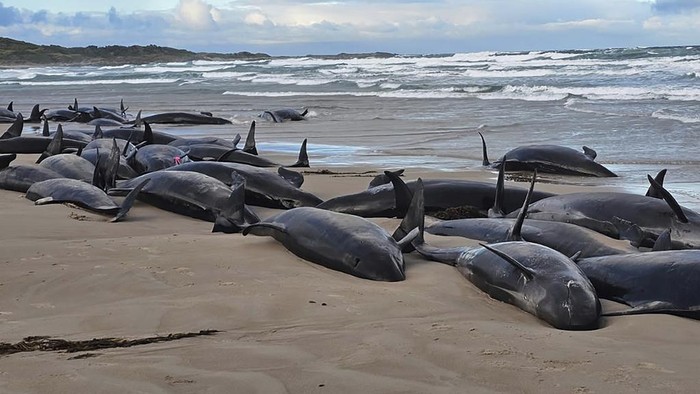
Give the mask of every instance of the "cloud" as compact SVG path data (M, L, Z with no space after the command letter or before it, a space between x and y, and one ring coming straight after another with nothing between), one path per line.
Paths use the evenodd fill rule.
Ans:
M176 10L177 19L182 22L188 27L199 30L205 30L213 28L216 24L214 16L220 16L220 11L214 8L214 7L202 0L180 0L175 10Z
M124 11L124 6L106 7L104 11L56 12L0 6L0 35L45 44L57 44L65 46L155 44L202 51L260 51L276 54L292 54L379 51L410 53L437 53L483 50L519 50L560 49L647 45L685 45L687 40L697 35L699 14L687 10L695 9L700 1L666 0L585 0L563 3L559 0L337 0L238 0L234 1L194 0L179 0L173 8L156 11Z
M661 14L679 14L694 10L700 10L700 1L696 0L657 0L652 4L652 8L657 12Z
M1 1L0 3L0 26L9 26L21 22L21 18L20 13L18 9L14 7L5 7Z
M259 12L251 12L244 17L245 23L249 24L250 25L264 25L268 23L271 23L267 16Z
M110 24L113 25L121 25L122 21L117 12L115 8L116 7L111 7L108 12L107 14L107 18Z

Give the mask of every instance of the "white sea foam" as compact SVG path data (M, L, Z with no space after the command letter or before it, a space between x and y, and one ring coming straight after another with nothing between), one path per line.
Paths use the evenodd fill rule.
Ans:
M661 119L665 119L678 121L684 123L700 123L700 115L695 115L685 114L670 110L666 109L659 109L661 110L654 111L651 116L655 118Z
M127 79L105 80L88 80L77 80L55 81L0 81L0 84L6 85L15 84L26 86L60 86L83 85L102 85L125 84L154 84L173 83L178 81L178 79Z

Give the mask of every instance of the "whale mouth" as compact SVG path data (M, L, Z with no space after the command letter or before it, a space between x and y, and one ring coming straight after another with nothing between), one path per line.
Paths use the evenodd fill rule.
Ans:
M570 280L569 280L566 285L567 291L567 296L563 306L567 311L568 315L568 325L572 327L572 315L573 317L572 310L571 289L571 288L574 284L574 282Z
M587 330L599 328L599 313L597 297L595 297L594 305L590 304L591 301L589 293L585 287L573 280L569 280L566 284L567 292L565 300L562 305L566 312L566 317L565 315L562 320L566 321L568 330Z

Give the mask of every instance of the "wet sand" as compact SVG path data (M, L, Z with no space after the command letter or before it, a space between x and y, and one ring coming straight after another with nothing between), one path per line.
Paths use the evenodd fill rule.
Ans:
M105 217L66 205L35 206L20 193L0 190L0 342L15 343L28 336L48 336L76 341L107 337L131 339L204 330L221 330L215 335L139 346L74 353L36 351L0 356L0 393L148 392L269 393L334 392L401 393L450 392L688 392L696 390L699 322L674 316L656 315L604 318L600 330L572 332L558 330L514 307L489 298L450 266L429 262L413 254L407 255L406 281L396 283L372 282L323 268L296 257L271 238L211 233L211 223L183 217L137 202L124 223L107 223ZM377 168L328 168L345 174L307 174L303 188L324 199L364 189L371 178L361 172ZM444 177L493 180L496 174L483 170L444 173L407 168L407 179ZM574 186L540 184L537 189L561 192L579 190ZM399 222L395 219L375 220L391 232ZM430 242L465 244L464 240L429 238ZM24 156L18 160L29 163L33 157ZM606 301L605 309L620 306ZM259 210L263 217L275 211Z

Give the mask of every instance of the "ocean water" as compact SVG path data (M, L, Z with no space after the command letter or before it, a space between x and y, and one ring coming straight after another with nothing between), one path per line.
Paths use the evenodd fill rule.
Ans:
M260 152L296 152L303 138L308 138L312 165L326 166L366 165L377 168L423 167L445 171L475 170L481 167L481 144L477 131L485 135L492 161L514 147L529 144L556 144L578 149L585 144L598 152L597 160L621 176L615 179L543 176L545 181L594 186L610 185L641 193L648 187L646 176L667 167L666 185L682 204L700 210L700 46L503 53L489 52L379 58L290 57L256 61L202 61L101 67L93 66L56 66L0 69L0 106L14 100L15 110L27 114L36 102L44 108L66 108L76 97L81 105L116 107L123 98L132 117L141 109L145 115L165 111L207 111L233 121L233 126L154 126L158 129L181 135L213 135L228 138L247 132L250 122L257 120L257 137ZM308 121L273 124L257 117L262 111L279 108L309 108ZM80 124L64 124L64 128L90 128ZM28 124L26 133L36 131Z

